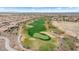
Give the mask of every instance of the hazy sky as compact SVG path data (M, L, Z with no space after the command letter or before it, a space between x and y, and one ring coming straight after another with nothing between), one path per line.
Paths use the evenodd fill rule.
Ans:
M0 10L0 12L56 12L54 13L58 12L56 13L61 12L79 12L79 7L1 7Z

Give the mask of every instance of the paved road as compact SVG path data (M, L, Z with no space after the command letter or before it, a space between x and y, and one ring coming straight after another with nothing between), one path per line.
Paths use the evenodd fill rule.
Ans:
M10 40L6 37L2 36L0 36L0 39L4 39L5 41L5 48L9 51L16 51L16 49L10 47L9 42L10 44Z

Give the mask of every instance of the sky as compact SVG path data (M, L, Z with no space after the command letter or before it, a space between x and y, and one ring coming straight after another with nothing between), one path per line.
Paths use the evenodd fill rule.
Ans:
M23 12L21 13L26 12L44 12L42 13L47 12L52 13L50 12L54 13L58 13L62 12L60 13L66 12L64 13L69 12L79 12L79 7L0 7L0 12L19 12L19 13Z

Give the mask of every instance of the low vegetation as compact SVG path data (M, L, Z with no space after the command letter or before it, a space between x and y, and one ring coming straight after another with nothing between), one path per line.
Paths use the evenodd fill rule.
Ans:
M25 24L26 26L24 26L24 30L23 31L25 35L23 36L26 37L22 39L22 43L25 48L28 48L34 50L38 50L45 51L56 50L54 49L58 46L56 46L56 42L57 42L55 37L54 36L50 37L50 36L44 33L40 33L43 32L47 32L46 24L47 26L46 21L46 19L44 18L38 18L40 19L35 19L31 22L28 24L27 23ZM28 25L29 26L27 26L27 25ZM54 38L53 39L53 37L54 37Z

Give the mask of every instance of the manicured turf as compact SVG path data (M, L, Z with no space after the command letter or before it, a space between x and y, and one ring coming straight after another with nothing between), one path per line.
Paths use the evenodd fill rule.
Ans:
M29 35L32 36L33 36L34 33L38 33L42 31L45 31L46 29L44 23L45 25L45 19L43 18L41 18L37 20L30 24L28 24L34 26L32 28L28 28L28 30L27 30Z
M48 35L43 33L43 32L47 32L47 29L45 25L49 25L45 23L46 21L46 19L44 18L40 18L36 20L32 20L34 21L29 23L31 24L25 24L29 26L24 26L24 33L26 34L25 37L25 39L24 37L22 43L25 48L36 50L45 51L50 51L55 49L56 48L55 44L55 40L54 42L55 38L53 38ZM33 39L35 40L32 40ZM52 43L53 43L53 44L52 45Z
M38 38L42 40L47 41L51 39L48 35L43 34L39 33L35 33L33 36L33 37Z

